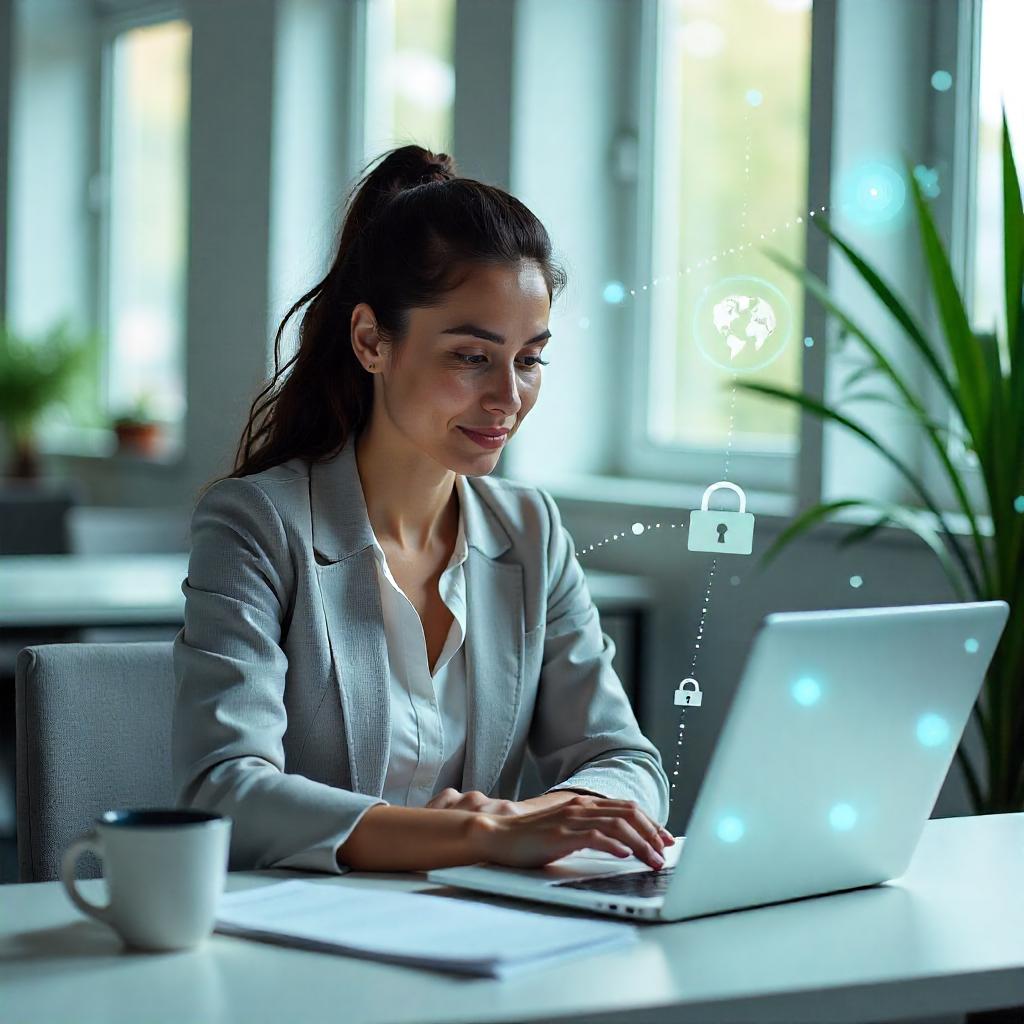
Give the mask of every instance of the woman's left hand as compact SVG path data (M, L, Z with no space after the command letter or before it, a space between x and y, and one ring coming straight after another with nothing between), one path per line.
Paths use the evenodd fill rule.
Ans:
M516 801L492 798L478 790L462 793L450 786L434 796L425 806L429 808L442 809L455 809L486 813L494 815L518 815L529 809L523 807Z

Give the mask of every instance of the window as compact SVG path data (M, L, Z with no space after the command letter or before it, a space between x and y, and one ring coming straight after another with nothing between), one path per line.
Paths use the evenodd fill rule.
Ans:
M439 152L450 152L455 84L454 55L455 0L369 0L367 12L366 88L364 162L396 146L415 143Z
M649 326L640 333L649 338L641 374L643 415L634 448L661 449L662 476L681 475L664 460L673 450L723 452L727 446L762 453L790 453L796 450L798 415L788 403L771 402L736 393L734 407L727 390L735 368L757 348L776 355L757 370L756 379L798 389L801 375L803 290L798 281L758 251L767 245L802 264L807 218L811 0L667 0L657 5L658 76L654 100L649 270L635 288L638 305ZM721 329L734 318L746 325L741 331Z
M109 196L103 228L107 246L106 329L108 340L105 407L113 417L141 407L145 414L168 423L180 423L185 413L184 339L187 244L188 129L189 125L191 27L180 19L128 29L115 35L108 56L110 111L107 157Z
M1002 179L1002 108L1004 104L1018 170L1024 162L1024 78L1019 69L1019 42L1024 36L1024 5L1018 0L986 0L982 6L977 147L976 198L973 249L973 323L979 331L997 330L1001 337L1006 335L1003 258Z

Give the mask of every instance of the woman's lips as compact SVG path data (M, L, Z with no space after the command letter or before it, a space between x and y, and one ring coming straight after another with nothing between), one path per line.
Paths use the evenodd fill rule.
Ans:
M508 430L496 435L490 435L477 432L461 426L458 428L468 437L482 447L491 450L495 450L501 448L504 444L508 436Z

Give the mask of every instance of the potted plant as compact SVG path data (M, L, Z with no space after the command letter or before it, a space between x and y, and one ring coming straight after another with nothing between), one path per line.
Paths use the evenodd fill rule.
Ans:
M133 405L114 418L113 427L117 437L119 451L148 455L158 452L162 439L162 426L153 416L151 401L146 393L138 395Z
M816 505L797 516L765 553L762 565L811 526L851 507L871 510L872 520L854 529L841 543L859 542L890 522L910 529L932 549L961 600L1003 599L1010 604L1010 615L974 710L984 743L986 770L982 774L961 745L957 753L976 814L1024 810L1024 303L1024 219L1020 187L1004 112L1002 138L1006 337L1000 340L974 334L945 249L919 184L908 164L907 171L931 293L941 327L938 338L931 337L875 269L822 219L815 220L891 314L901 334L939 388L959 422L956 432L979 475L984 495L984 508L971 501L963 462L950 453L951 424L936 423L904 375L850 313L839 307L821 279L773 251L769 257L797 277L841 326L844 337L867 358L848 383L883 388L845 397L895 404L922 435L940 464L968 528L965 536L954 531L930 489L879 432L808 395L754 382L738 385L749 391L786 401L861 438L892 465L922 503L919 509L853 496ZM982 515L990 517L991 531L983 530Z
M86 368L97 349L98 340L94 334L76 339L65 319L37 340L18 335L5 327L0 327L0 422L12 446L11 461L7 474L15 478L27 479L39 476L39 457L36 433L42 417L51 407L67 400L78 377Z

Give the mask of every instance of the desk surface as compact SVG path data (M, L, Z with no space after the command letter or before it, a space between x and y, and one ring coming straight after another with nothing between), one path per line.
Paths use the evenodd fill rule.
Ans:
M65 555L0 557L0 628L64 627L68 628L133 625L181 625L184 612L184 596L180 587L188 572L188 554L139 554L135 555ZM655 595L651 583L639 577L589 571L586 576L594 601L602 612L642 609L652 603Z
M597 1020L876 1021L1024 1004L1024 814L930 820L907 875L887 885L678 923L641 925L641 940L629 950L586 957L503 981L469 979L318 952L308 952L215 934L194 951L164 954L124 953L114 933L76 912L57 882L0 887L0 1018L12 1021L180 1022L185 1021L421 1022ZM431 889L420 876L360 874L341 876L307 875L322 884ZM296 876L294 872L231 873L228 888L244 888ZM97 878L83 883L92 899L101 896L104 883Z

